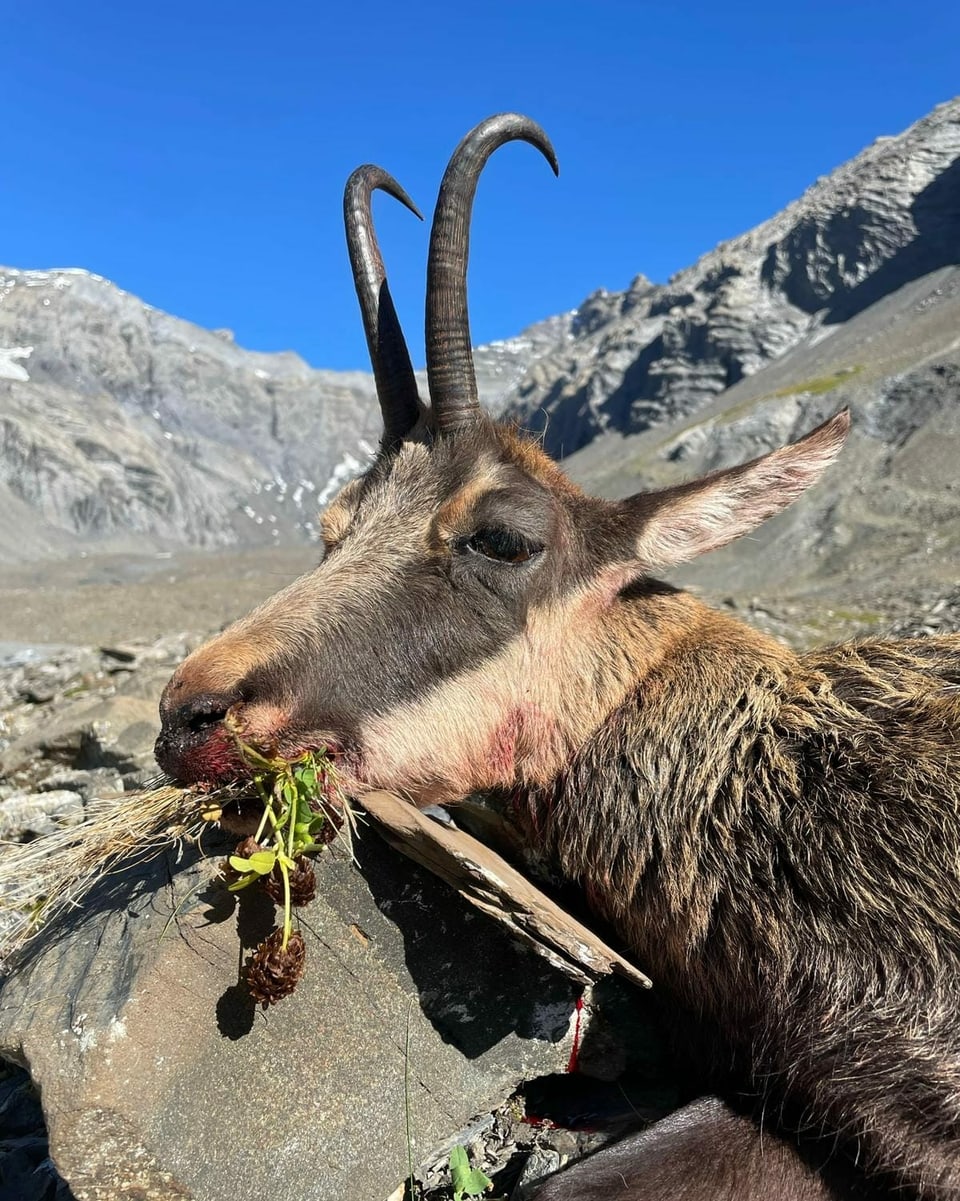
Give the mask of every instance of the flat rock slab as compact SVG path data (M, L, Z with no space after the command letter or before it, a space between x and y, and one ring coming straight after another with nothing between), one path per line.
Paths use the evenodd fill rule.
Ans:
M241 960L275 925L274 907L258 894L235 900L212 882L221 849L207 846L208 856L175 867L171 855L104 881L65 927L46 933L0 993L0 1055L24 1064L40 1087L53 1159L78 1201L191 1198L195 1201L384 1201L407 1171L406 1111L408 1107L415 1164L473 1116L504 1098L521 1079L563 1069L569 1056L575 986L470 910L446 886L398 856L367 829L357 843L358 867L341 854L318 860L319 897L300 914L307 950L307 970L294 995L265 1012L255 1009L237 980Z

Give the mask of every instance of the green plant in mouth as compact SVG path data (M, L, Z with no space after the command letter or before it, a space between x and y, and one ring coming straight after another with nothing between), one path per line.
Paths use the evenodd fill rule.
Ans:
M343 824L343 808L332 763L326 752L307 752L293 761L267 756L245 742L237 730L228 726L244 762L253 769L253 786L264 809L256 834L241 841L226 863L229 890L236 892L259 882L283 911L282 924L257 948L243 972L252 997L266 1007L293 991L303 972L305 948L302 936L293 930L292 907L312 900L315 888L315 872L306 857L317 853L336 837Z
M252 851L248 856L233 854L227 862L239 877L227 886L232 891L237 891L278 872L282 880L284 913L282 949L286 950L291 931L291 874L297 871L299 858L319 852L329 842L332 819L317 800L319 774L329 775L329 764L325 756L311 753L291 763L280 760L267 760L257 755L261 769L254 777L254 785L263 804L263 815L253 841L263 849Z
M206 825L220 821L224 810L253 791L263 810L256 838L245 838L222 867L234 892L260 881L260 886L283 910L283 923L256 952L244 972L251 995L266 1005L290 993L303 971L304 940L293 928L291 908L312 899L316 881L309 857L340 836L349 848L353 817L339 787L333 762L323 753L304 754L292 761L264 754L244 742L238 729L228 727L254 779L243 791L235 784L211 791L165 783L140 791L91 801L84 823L63 827L29 843L3 848L0 866L0 964L12 959L43 926L75 907L98 881L120 868L144 862L182 842L197 844Z

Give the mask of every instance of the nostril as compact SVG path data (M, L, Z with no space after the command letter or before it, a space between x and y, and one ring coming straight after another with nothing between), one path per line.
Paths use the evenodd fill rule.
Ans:
M196 735L204 733L221 722L229 709L239 698L234 695L214 694L204 694L193 698L178 708L173 715L173 725L180 729Z
M231 755L230 740L220 726L228 712L241 699L240 692L227 693L210 692L197 694L176 707L170 706L162 716L162 726L154 747L155 758L162 769L181 783L209 782L236 776L239 766Z

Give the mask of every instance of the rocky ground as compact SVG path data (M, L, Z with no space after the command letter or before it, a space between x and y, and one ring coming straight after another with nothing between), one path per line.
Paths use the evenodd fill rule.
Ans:
M189 638L174 637L153 645L88 647L0 643L0 838L5 843L28 842L67 824L83 822L86 805L93 799L139 787L156 772L151 751L156 723L156 689L188 647ZM0 1070L0 1196L6 1201L72 1201L72 1194L48 1157L46 1126L36 1088L25 1069L8 1062ZM7 929L8 916L2 915L0 933Z

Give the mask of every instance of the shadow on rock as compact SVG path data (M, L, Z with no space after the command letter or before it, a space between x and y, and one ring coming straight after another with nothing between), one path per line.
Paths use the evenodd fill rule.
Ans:
M849 285L842 276L841 263L862 261L877 250L887 235L882 218L874 209L855 206L833 214L824 227L818 227L814 217L798 223L784 242L793 263L805 269L792 269L783 282L784 292L790 301L811 314L827 307L825 325L842 324L905 285L932 272L960 264L960 158L917 193L910 209L917 235L883 261L859 283ZM806 269L808 256L815 256L826 277L814 276ZM767 279L774 268L776 247L772 248L763 272Z
M2 1131L0 1142L0 1201L76 1201L74 1194L67 1183L59 1175L50 1159L46 1124L37 1090L26 1071L16 1066L0 1062L0 1127Z
M121 914L126 918L125 926L134 927L139 920L156 919L162 914L174 925L183 894L175 895L174 880L181 875L189 876L203 855L216 854L219 848L212 845L213 840L205 838L203 852L195 845L184 843L176 850L162 851L146 860L124 864L108 872L91 887L76 904L68 906L52 916L8 962L6 975L19 975L30 970L33 963L44 956L54 947L73 938L81 928L94 926L99 919ZM163 934L169 936L166 927Z
M223 920L235 912L239 944L237 982L227 988L217 1001L216 1012L218 1029L225 1038L236 1040L246 1036L252 1030L256 1014L256 1006L243 979L244 953L254 951L277 926L277 911L272 899L257 887L248 888L238 893L230 893L221 885L214 885L208 890L210 903L214 907L208 912L217 914L217 920Z
M580 987L508 936L493 921L480 914L446 884L392 850L375 833L366 831L355 843L355 858L378 911L397 928L403 939L406 966L423 1012L445 1042L452 1043L470 1060L481 1055L513 1032L522 1038L559 1042L568 1032Z

